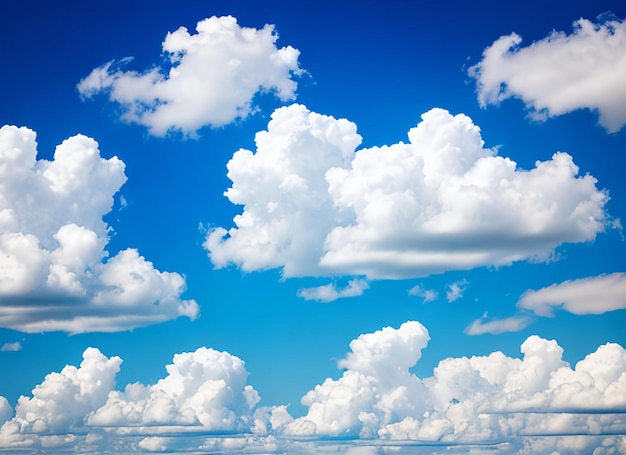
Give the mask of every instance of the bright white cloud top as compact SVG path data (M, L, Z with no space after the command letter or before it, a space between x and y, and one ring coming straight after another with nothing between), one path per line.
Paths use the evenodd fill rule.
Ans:
M608 217L604 209L608 195L596 187L596 179L589 175L580 176L571 156L562 151L528 171L517 168L516 163L483 146L479 128L465 114L453 115L442 109L434 109L424 114L420 123L409 131L409 142L355 151L361 140L354 123L311 112L301 104L275 110L267 130L256 134L256 152L239 149L228 163L228 176L233 183L225 194L233 204L243 205L243 213L234 218L235 228L216 228L207 235L205 246L214 265L221 268L233 263L246 271L281 268L285 277L309 275L362 275L372 279L421 277L450 270L465 270L481 266L510 264L515 261L548 258L559 245L568 242L587 242L604 230Z
M254 111L253 99L256 94L266 92L274 93L281 101L294 100L297 85L291 76L301 73L298 61L299 51L290 46L277 48L275 44L278 36L270 24L259 30L240 26L232 16L213 17L197 22L196 34L190 34L184 26L172 33L168 33L162 45L163 51L169 61L166 67L154 67L142 73L121 70L121 66L127 64L129 59L125 59L118 63L110 62L94 70L77 86L82 96L90 98L101 92L107 93L111 100L121 105L123 111L122 120L147 126L150 133L156 136L163 136L169 131L179 131L186 135L194 135L202 126L220 127L238 118L244 118Z
M241 358L207 348L175 355L165 377L150 387L139 383L128 384L122 392L113 388L122 359L106 356L93 347L85 350L80 368L68 365L59 373L51 373L32 392L32 397L21 397L14 411L6 401L0 398L0 416L5 422L0 431L0 448L28 449L73 447L88 451L114 447L123 451L256 450L265 453L286 453L298 448L298 453L316 453L314 442L321 437L335 436L365 439L371 444L392 446L410 441L414 444L495 444L507 441L508 453L534 453L570 447L562 453L590 453L596 448L618 447L626 442L619 434L626 429L626 421L620 414L626 405L626 351L617 344L606 343L572 367L562 359L563 349L554 341L531 336L521 345L522 358L508 357L498 351L482 356L443 359L435 368L433 376L420 378L408 371L420 358L430 339L427 329L417 321L409 321L396 328L388 327L358 337L350 343L351 350L337 365L345 371L339 379L327 379L304 396L302 401L309 409L307 415L293 420L284 406L257 408L260 396L247 381L248 373ZM565 435L588 434L590 430L597 437L569 438ZM551 439L535 440L531 435L551 435ZM298 442L301 437L307 437L305 446Z
M112 209L114 195L125 181L124 163L117 158L102 159L95 140L81 135L71 137L56 148L53 161L37 160L35 132L24 127L4 126L0 129L0 327L11 328L26 332L61 330L72 333L99 331L106 332L124 330L185 316L196 318L199 306L192 300L181 300L180 296L185 288L185 279L177 273L160 272L134 249L126 249L107 259L108 227L101 217Z
M501 37L484 51L482 60L470 69L470 73L477 81L478 100L483 107L489 104L496 104L510 97L520 98L531 111L531 118L540 119L564 114L580 109L588 109L598 112L600 125L610 132L616 132L626 124L626 87L623 80L626 69L626 23L616 19L595 23L585 19L580 19L574 23L573 33L555 32L527 47L520 47L521 37L514 33Z
M600 314L626 308L626 273L613 273L610 274L568 281L552 285L535 291L531 290L522 295L517 304L519 308L531 310L541 316L553 316L554 309L561 309L577 315L590 314Z

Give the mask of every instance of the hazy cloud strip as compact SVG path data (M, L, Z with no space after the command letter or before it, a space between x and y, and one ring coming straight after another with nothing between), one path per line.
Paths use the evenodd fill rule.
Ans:
M133 248L126 249L107 259L108 227L102 217L112 209L114 195L126 180L124 163L116 157L108 159L101 158L97 142L81 134L70 138L57 147L52 161L37 160L35 132L25 127L3 126L0 133L0 326L27 332L38 332L59 330L74 333L97 331L107 332L126 330L183 316L195 318L200 308L194 300L181 300L180 296L185 289L185 280L180 274L159 271Z
M238 118L244 118L254 111L253 98L257 93L272 92L282 101L294 99L297 86L291 76L301 73L298 61L299 51L290 46L278 48L274 45L278 37L270 24L259 30L239 26L236 19L230 16L222 17L215 16L198 22L195 34L190 34L184 26L167 35L163 43L163 51L169 62L166 67L154 67L144 72L125 71L121 68L128 64L130 59L125 59L118 63L110 62L94 70L77 85L82 96L90 98L102 91L123 108L122 120L147 126L152 135L163 136L169 131L179 131L186 135L193 135L203 126L222 126Z
M233 183L225 194L232 203L243 206L243 212L234 218L234 228L217 228L209 232L204 245L214 265L221 268L233 263L246 271L281 268L284 276L361 275L370 279L419 277L451 270L462 270L491 265L507 265L525 259L547 259L561 243L590 241L606 228L608 216L604 209L609 196L596 187L596 180L590 175L578 176L578 168L567 153L559 152L530 170L519 169L513 161L484 146L479 129L465 114L453 115L442 109L434 109L422 115L422 121L409 132L409 142L355 151L361 140L354 123L311 112L300 104L275 110L266 130L256 134L256 151L238 150L228 164L228 177Z
M499 38L483 52L482 60L468 71L476 79L478 100L482 107L513 97L522 99L530 111L531 118L540 119L565 114L578 109L589 109L598 112L600 124L609 132L616 132L626 124L626 86L623 81L626 73L626 23L615 18L602 22L594 23L583 18L575 22L573 32L569 34L554 31L549 36L526 47L520 47L521 37L514 33Z
M552 316L554 309L561 309L577 315L590 314L600 314L626 308L626 273L621 272L574 280L570 280L537 290L530 290L521 296L517 304L519 308L531 310L541 316Z

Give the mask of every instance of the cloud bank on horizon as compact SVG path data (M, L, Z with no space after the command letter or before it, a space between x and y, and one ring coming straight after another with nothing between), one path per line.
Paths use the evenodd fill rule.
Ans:
M549 161L538 162L532 170L521 170L511 159L497 155L496 150L485 148L479 129L468 116L436 108L422 115L422 121L408 133L410 142L356 150L361 141L354 123L309 111L304 105L292 105L275 110L266 130L256 134L256 152L242 149L234 153L227 166L232 185L225 194L232 204L243 205L243 212L234 218L235 227L228 230L218 227L209 232L204 244L213 263L218 268L233 264L246 271L280 268L284 277L305 276L361 275L371 279L402 279L420 277L452 270L466 270L481 266L502 265L529 259L548 260L560 244L591 241L607 227L610 217L604 207L609 198L607 192L596 187L596 179L590 175L578 176L578 168L569 154L557 151Z
M90 98L99 93L106 93L113 102L119 103L122 109L122 120L146 126L152 135L163 136L170 131L179 131L186 135L195 135L199 129L205 126L219 127L245 117L254 112L253 99L257 93L272 92L282 101L294 99L297 85L291 76L301 74L298 61L299 51L290 46L278 49L275 45L278 36L270 24L259 30L240 26L232 16L214 17L198 22L195 34L190 34L184 26L168 34L163 42L163 51L169 61L167 67L154 67L142 73L121 70L129 61L128 57L118 63L110 62L95 69L77 85L82 97Z
M350 343L350 351L337 365L344 371L339 379L327 379L301 398L308 414L294 420L285 406L257 407L260 397L248 381L244 361L228 353L206 348L175 355L172 363L166 366L167 376L153 385L129 384L122 391L113 389L122 361L118 356L106 357L97 348L86 349L79 367L68 365L58 373L50 373L32 392L32 397L20 397L14 411L3 396L0 400L0 447L18 449L77 447L87 450L115 447L126 451L132 445L144 452L198 449L262 449L268 453L280 453L288 449L313 449L312 437L362 438L373 444L393 445L412 441L416 445L496 444L506 441L510 448L529 451L561 448L562 453L598 452L608 454L625 443L626 418L621 414L626 406L626 350L614 343L604 344L572 367L562 359L563 349L554 341L531 335L521 346L522 358L508 357L497 351L487 355L440 360L431 377L421 378L410 372L431 340L427 329L417 321L409 321L396 328L389 327L359 336ZM574 438L566 435L589 434L592 427L593 438ZM554 436L539 442L528 436Z
M568 113L580 109L588 109L598 112L600 124L609 132L616 132L626 124L626 87L623 81L626 70L626 23L611 15L610 19L596 23L583 19L574 22L573 33L555 32L527 47L520 47L522 38L515 33L501 37L484 51L482 60L468 71L476 79L478 100L482 107L500 102L511 97L520 98L530 110L530 117L539 120Z
M114 195L126 180L123 162L116 157L103 159L94 140L82 135L71 137L57 147L52 161L37 160L36 132L24 127L2 126L0 133L0 326L30 333L61 330L71 333L120 331L186 316L194 319L200 308L194 300L181 300L180 296L185 289L185 280L180 274L159 271L133 248L126 249L109 258L106 249L110 227L101 218L112 209Z

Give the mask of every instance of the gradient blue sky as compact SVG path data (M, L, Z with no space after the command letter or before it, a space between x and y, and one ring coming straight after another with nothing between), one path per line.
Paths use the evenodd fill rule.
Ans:
M261 399L259 406L284 406L295 419L309 410L300 399L328 377L337 380L343 373L336 363L350 351L350 341L388 326L397 329L406 321L420 321L431 337L412 373L426 379L442 359L488 355L496 351L520 359L520 346L531 335L558 342L571 366L607 342L626 346L626 248L618 221L626 219L626 186L623 179L626 128L599 124L599 114L582 101L561 114L559 100L547 100L564 81L552 87L534 70L546 64L527 55L509 69L506 58L488 70L482 52L501 37L515 33L522 38L520 49L545 39L553 30L572 35L574 22L582 18L600 24L613 12L617 21L626 17L626 5L620 1L528 1L504 5L500 2L342 1L164 1L23 1L4 4L0 18L0 125L25 126L37 133L37 160L52 160L56 145L79 133L97 140L102 158L117 157L125 163L126 181L114 195L112 208L100 214L109 229L101 226L109 258L132 247L158 270L181 274L187 286L180 299L197 302L198 318L165 316L166 322L139 325L131 330L113 327L102 333L83 322L75 335L63 330L17 330L6 321L0 329L0 391L14 410L21 395L28 397L46 375L80 363L84 350L93 346L106 356L123 358L114 389L136 382L151 386L167 375L165 368L176 354L207 347L241 358ZM606 193L611 198L597 205L599 227L583 232L584 217L555 209L555 231L508 235L533 208L511 215L510 226L495 220L493 229L477 233L479 246L490 258L459 267L401 266L401 279L386 279L384 262L369 273L356 266L318 268L296 254L292 263L303 266L304 273L284 273L284 256L246 270L232 249L220 265L204 246L206 235L216 228L234 228L233 218L244 210L223 195L234 184L227 176L227 163L240 148L256 152L255 133L266 130L274 110L297 102L310 111L355 123L362 141L356 150L408 142L407 133L422 121L421 115L436 107L467 116L466 121L479 127L484 146L517 163L517 170L531 170L560 151L569 154L579 169L578 179L595 177L595 188L577 191L548 176L538 188L521 187L556 206ZM89 98L77 85L101 65L131 57L119 70L141 73L166 64L161 45L167 34L185 26L192 35L199 20L228 15L235 17L239 26L257 29L274 24L277 49L290 46L298 50L298 70L285 73L298 87L282 100L273 93L253 93L253 113L221 125L157 135L146 126L121 119L124 108L111 97L105 82ZM574 61L582 79L590 77L585 93L622 103L607 116L625 116L624 63L615 63L617 76L605 80ZM1 291L2 317L17 303L20 312L34 305L52 305L68 296L47 294L45 283L35 290ZM353 278L370 286L359 295L326 302L302 298L302 290L331 284L343 290ZM548 318L533 310L552 298L539 292L522 308L522 295L557 284L555 305L583 298L581 314L559 307ZM491 81L508 89L497 103L480 103L479 78L470 68L481 63L485 94ZM388 267L416 242L434 243L434 237L395 238ZM452 264L470 232L461 228L459 236L437 247ZM472 334L471 324L510 319L513 326L501 333ZM2 196L27 201L30 187L17 185ZM520 259L510 263L498 252L497 241L516 253ZM400 216L384 225L392 231L379 242L389 242L403 221ZM0 259L0 281L10 279L10 263ZM570 73L566 55L548 61ZM100 181L92 176L84 185L98 192ZM515 87L512 79L520 68L528 72ZM547 107L547 119L535 120L532 114ZM531 90L545 82L545 99ZM432 301L414 289L437 292ZM456 286L460 289L456 299L445 295ZM582 287L572 290L563 288L568 280ZM608 289L601 277L614 280L614 288ZM241 165L262 180L264 173ZM626 56L624 44L611 51ZM260 187L250 187L263 203ZM355 201L368 196L355 189ZM21 231L6 227L2 234ZM73 318L70 308L62 317Z

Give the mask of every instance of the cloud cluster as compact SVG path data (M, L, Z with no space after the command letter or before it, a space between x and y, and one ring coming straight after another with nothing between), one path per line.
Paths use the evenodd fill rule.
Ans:
M626 89L623 83L623 76L626 72L626 23L615 18L594 24L585 18L575 22L573 33L553 32L549 36L526 47L520 47L521 37L514 33L501 37L484 51L482 60L468 71L476 79L478 99L481 105L496 104L510 97L521 98L531 111L531 116L538 119L564 114L579 109L590 109L598 112L600 124L609 132L616 132L626 124Z
M82 96L89 98L101 92L107 93L111 100L121 105L123 114L121 119L146 126L153 135L162 136L171 130L191 135L204 126L220 127L238 118L244 118L254 111L253 98L257 93L272 92L283 102L295 98L296 84L291 76L301 73L298 61L299 51L290 46L278 49L275 44L278 37L270 24L259 30L239 26L234 17L210 17L197 23L195 34L190 34L184 26L172 33L168 33L162 46L169 63L166 67L154 67L142 73L121 70L121 65L129 63L127 58L118 63L110 62L94 70L78 84L78 89Z
M126 249L107 260L108 227L101 217L111 210L114 195L125 181L124 163L115 157L108 159L101 159L97 144L93 139L80 135L69 138L57 147L52 161L37 160L35 133L25 127L3 126L0 130L0 326L27 332L59 330L75 333L93 331L119 331L176 318L182 315L195 318L198 312L198 305L194 300L183 301L179 298L185 287L184 278L179 274L158 271L134 249Z
M225 194L233 204L243 205L243 212L234 218L235 228L215 228L209 232L204 244L214 265L221 268L233 263L246 271L281 268L284 276L361 275L371 279L419 277L451 270L464 270L480 266L503 265L530 258L545 259L562 243L590 241L604 228L608 218L604 208L609 196L596 187L596 180L590 175L580 176L571 156L561 151L529 171L516 168L516 163L483 146L479 128L464 114L454 116L442 109L434 109L422 115L422 121L409 132L409 142L355 151L361 140L352 122L311 112L301 104L275 110L266 130L256 134L256 152L239 149L228 163L228 176L233 183Z
M443 359L435 369L433 376L422 379L410 373L409 368L416 363L429 340L427 329L417 322L410 321L395 329L388 327L374 333L362 335L351 343L351 352L337 365L345 370L339 380L327 379L304 396L302 403L309 407L308 413L287 425L285 432L292 435L305 435L377 438L386 441L411 441L446 443L496 443L506 441L520 445L524 435L609 434L626 430L626 420L620 414L626 404L626 350L616 344L603 345L576 364L574 369L562 359L563 349L554 341L531 336L521 346L522 358L510 358L499 352L484 356Z
M554 308L560 308L571 313L579 315L588 314L600 314L626 308L626 273L613 273L605 275L574 280L552 285L538 290L530 290L523 294L516 305L520 308L530 310L540 316L552 316Z
M562 359L563 349L554 341L531 336L521 345L522 358L507 357L499 351L483 356L443 359L430 377L420 378L410 372L430 340L427 329L417 321L408 321L396 329L389 327L360 336L350 343L350 351L337 365L345 371L338 380L329 378L306 394L301 401L309 408L306 415L293 419L286 406L256 407L261 397L247 381L248 373L241 358L205 347L175 355L165 377L152 385L129 384L121 391L113 388L122 360L118 357L106 357L96 348L86 348L80 367L67 366L59 373L51 373L32 391L32 397L20 397L14 411L5 398L0 398L0 449L59 450L68 446L88 453L114 448L119 452L200 451L248 451L254 453L318 453L324 446L318 444L320 438L336 437L349 440L364 440L367 453L379 453L373 448L389 446L400 450L408 441L413 446L438 444L446 449L462 443L488 447L507 441L508 453L546 453L545 447L564 453L602 453L603 447L625 445L626 439L612 436L626 431L626 418L621 413L626 405L626 350L616 344L605 344L572 367ZM334 446L335 453L349 453L353 445ZM597 435L597 438L569 438L564 435Z

